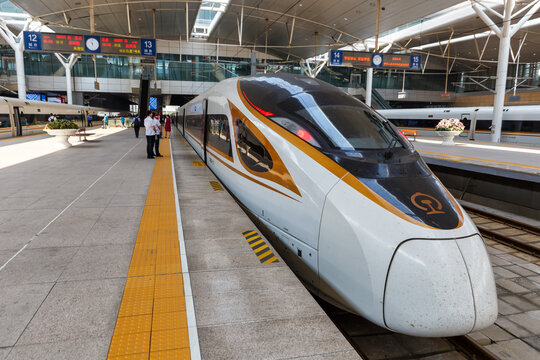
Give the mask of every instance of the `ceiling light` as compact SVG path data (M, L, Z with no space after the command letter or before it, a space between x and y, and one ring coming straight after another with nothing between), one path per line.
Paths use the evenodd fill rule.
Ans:
M348 21L348 18L344 18L345 21Z

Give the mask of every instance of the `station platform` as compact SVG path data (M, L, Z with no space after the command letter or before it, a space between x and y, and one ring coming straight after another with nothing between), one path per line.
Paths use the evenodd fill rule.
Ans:
M13 160L0 163L0 263L0 360L25 359L354 359L361 358L235 201L178 134L162 141L161 150L164 157L151 160L146 158L144 137L136 139L130 130L97 130L93 141L58 151L49 151L51 138L41 138L0 146L1 155L10 154Z
M533 182L540 182L540 147L508 144L503 144L455 139L455 146L441 146L441 138L422 137L412 142L414 146L428 164L444 166L474 172Z

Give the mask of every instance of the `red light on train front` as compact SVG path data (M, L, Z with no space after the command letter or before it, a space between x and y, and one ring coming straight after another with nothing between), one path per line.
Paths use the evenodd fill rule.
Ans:
M310 133L303 129L298 129L296 135L297 133L297 136L304 140L310 142L308 141L312 140L312 137Z

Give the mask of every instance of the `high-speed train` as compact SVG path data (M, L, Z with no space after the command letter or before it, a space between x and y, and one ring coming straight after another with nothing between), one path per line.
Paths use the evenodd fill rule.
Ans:
M472 140L491 141L491 129L493 114L493 107L450 107L448 108L427 108L405 109L392 109L376 110L382 115L400 128L418 130L420 135L429 136L435 136L435 127L442 118L456 118L461 120L467 128L460 136ZM502 142L540 145L540 105L525 105L523 106L505 106L503 110L503 119L501 133Z
M96 116L100 111L104 111L104 109L86 106L62 104L30 100L21 100L17 98L5 97L0 97L0 138L6 137L28 135L35 133L41 133L44 126L47 122L49 116L52 112L56 117L67 117L71 120L76 122L80 125L84 123L87 115L90 114L94 116L94 121L98 120Z
M492 268L482 239L474 224L461 207L430 170L412 146L391 123L353 97L322 81L294 74L272 74L225 80L181 107L176 117L177 126L194 149L232 194L279 240L275 246L285 260L313 293L343 309L360 315L381 326L397 332L419 336L449 336L468 333L490 326L497 318L497 301Z

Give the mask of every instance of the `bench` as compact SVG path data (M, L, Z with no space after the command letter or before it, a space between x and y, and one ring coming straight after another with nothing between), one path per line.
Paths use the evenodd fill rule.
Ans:
M409 138L409 136L412 136L414 141L416 140L417 134L417 130L410 130L402 129L404 130L399 130L405 137Z
M79 141L83 141L88 141L86 137L89 136L94 135L94 133L88 133L85 128L80 128L77 133L70 135L71 136L77 136L79 137ZM85 138L82 140L81 139L81 138Z

